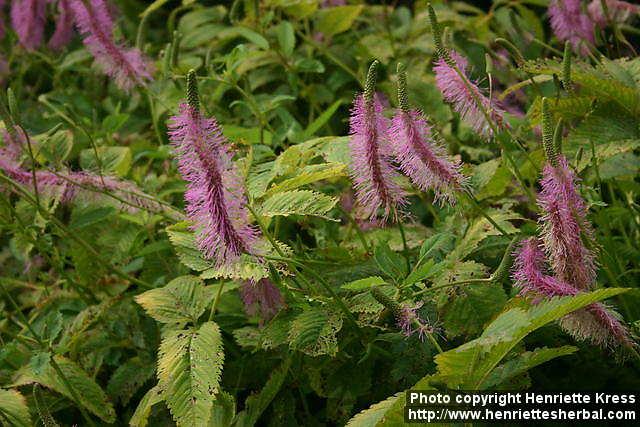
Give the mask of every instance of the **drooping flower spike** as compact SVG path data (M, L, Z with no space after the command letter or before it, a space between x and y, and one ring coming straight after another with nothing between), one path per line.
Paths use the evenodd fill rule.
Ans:
M357 96L351 111L350 126L350 140L349 144L351 153L350 175L353 181L356 195L358 216L364 219L375 218L381 211L383 219L387 219L392 213L395 220L400 209L405 202L405 193L395 181L399 175L392 165L392 151L388 145L388 121L383 115L383 106L379 95L375 94L376 70L379 61L374 61L370 66L363 94Z
M461 190L466 186L467 180L460 171L461 163L448 157L445 149L437 139L435 132L422 112L415 110L411 110L408 103L406 87L406 73L403 66L398 64L398 96L399 106L392 121L392 125L389 131L389 138L394 149L397 161L401 169L421 191L433 190L435 194L435 199L453 204L456 199L456 192Z
M56 19L55 30L48 43L48 46L53 50L59 50L61 49L70 42L73 35L73 26L74 22L73 15L71 8L70 0L58 0L57 8L58 10L58 14Z
M629 19L632 14L640 14L640 5L635 5L625 1L617 0L607 0L605 1L608 11L608 15L610 20L615 23L623 23ZM587 8L589 15L594 23L600 28L605 28L608 22L603 9L601 0L592 0Z
M94 57L97 63L105 73L114 79L117 86L126 91L130 90L134 85L141 85L151 79L151 64L137 48L126 48L114 40L113 31L114 24L108 7L104 0L70 0L76 24L83 37L84 44Z
M441 92L445 101L452 104L454 110L459 113L463 121L480 134L489 138L493 137L496 130L505 129L507 125L504 120L504 110L493 100L487 97L474 81L468 77L468 61L457 52L447 50L443 44L440 29L434 9L429 5L429 17L438 59L433 68L435 74L436 84Z
M44 33L46 7L48 0L14 0L11 6L11 20L12 26L18 37L20 43L26 50L34 50L42 44Z
M575 52L587 55L591 47L595 42L594 25L589 16L582 9L581 4L581 0L552 0L548 8L548 12L551 26L557 39L562 42L569 41Z
M187 103L180 104L180 113L169 120L169 136L178 159L179 171L188 184L185 196L187 214L192 223L192 228L196 235L197 245L206 258L214 260L217 265L229 264L244 252L252 253L257 234L256 230L250 225L242 181L237 169L232 161L232 156L216 120L204 117L200 111L195 72L191 69L187 78Z
M590 242L591 247L595 246L593 237L594 231L587 218L587 205L577 191L578 178L568 165L566 158L559 153L558 143L554 141L552 119L548 105L548 101L545 97L542 102L543 116L543 144L547 159L540 184L542 188L538 198L538 204L543 213L540 219L541 234L545 250L554 272L559 279L579 289L590 289L596 279L596 255L592 249L586 246L585 242Z
M535 297L534 301L538 301L543 297L547 298L578 295L582 291L555 277L545 274L545 255L540 241L536 238L530 238L522 242L514 254L515 258L513 276L516 287L520 288L521 294ZM627 329L621 322L619 314L603 303L595 303L576 311L562 318L559 323L562 328L578 340L586 340L596 345L604 347L632 346L633 342Z
M240 295L242 299L246 313L250 316L260 315L262 322L267 321L274 317L284 305L284 299L278 288L267 278L256 280L250 280L244 281L240 289Z

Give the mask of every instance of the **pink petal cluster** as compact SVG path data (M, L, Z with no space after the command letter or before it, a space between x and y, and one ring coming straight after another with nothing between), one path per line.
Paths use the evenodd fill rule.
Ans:
M169 135L178 158L180 173L188 183L185 195L187 215L192 222L198 246L206 258L215 260L217 265L223 265L231 262L244 252L251 252L257 236L256 230L250 225L242 182L216 120L206 118L196 109L186 104L181 104L179 114L169 120Z
M73 14L70 4L70 0L58 0L58 15L56 19L55 30L48 43L49 48L53 50L60 50L71 41L73 34L73 23L74 25Z
M545 255L540 241L536 238L529 238L516 250L513 277L517 286L523 295L533 296L539 300L542 296L547 298L577 295L584 291L578 289L558 278L545 274ZM627 329L621 322L619 314L605 304L595 303L576 311L562 318L559 323L562 328L578 340L586 340L603 347L632 346L633 342Z
M632 14L640 14L640 6L629 3L625 1L617 0L606 0L609 17L613 22L622 23L628 20ZM592 20L598 27L603 28L607 26L607 20L603 10L601 0L592 0L587 9Z
M405 203L405 193L395 181L400 176L392 165L392 153L387 144L388 138L387 130L389 126L388 121L383 114L383 104L380 96L376 94L369 103L365 102L364 96L360 95L355 99L350 118L350 142L351 158L350 173L354 184L360 217L365 219L374 218L381 209L383 219L387 219L391 213L396 214L399 207Z
M142 85L146 81L151 79L151 64L137 48L128 49L114 40L113 31L114 24L107 5L103 0L92 0L85 2L81 0L70 0L76 24L83 37L83 41L88 50L92 53L96 61L106 74L113 78L119 87L127 91L136 85Z
M42 42L44 34L46 5L48 0L14 0L11 9L11 19L13 28L18 36L19 41L22 46L29 50L35 50Z
M467 77L468 86L458 72L443 58L439 58L433 68L435 75L436 84L442 93L445 100L453 105L453 109L460 114L461 118L477 132L485 136L492 137L494 132L478 104L480 103L497 129L505 128L504 111L494 102L484 95L476 83ZM459 70L466 76L468 64L467 60L456 52L451 50L450 55Z
M581 9L581 0L552 0L549 6L548 11L551 26L557 39L562 42L568 41L571 45L574 51L584 54L588 53L590 48L595 42L594 29L594 25L589 16Z
M400 169L408 176L415 185L423 191L433 190L435 194L435 199L453 204L456 199L456 192L464 188L467 181L466 177L460 172L460 162L449 158L444 148L437 140L431 128L423 114L417 110L407 111L398 109L393 119L389 134Z
M569 167L565 156L559 155L557 159L557 167L549 163L545 165L540 183L542 188L538 198L538 203L543 212L540 220L542 237L544 248L554 272L559 279L579 289L589 289L594 283L596 276L596 257L593 251L585 246L584 240L593 241L593 229L587 218L587 207L584 201L577 191L578 178Z
M257 281L252 280L244 281L240 289L240 293L247 315L252 316L259 315L262 322L267 321L274 317L284 305L284 299L279 290L269 279L264 278Z

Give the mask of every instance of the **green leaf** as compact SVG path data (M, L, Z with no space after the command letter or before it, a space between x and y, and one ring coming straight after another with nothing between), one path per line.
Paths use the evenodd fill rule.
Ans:
M125 176L129 172L132 162L132 155L130 147L121 147L111 146L107 147L101 146L96 149L99 159L99 163L96 159L96 152L92 149L85 149L80 152L80 165L83 169L92 171L97 173L100 172L105 175L114 174L118 176Z
M282 21L276 28L276 32L279 46L284 55L288 57L291 56L294 50L296 41L294 31L293 25L288 21Z
M149 316L162 323L178 323L195 322L210 303L210 299L205 296L204 285L200 278L193 276L183 276L175 279L170 282L163 288L153 289L140 294L135 297L136 302L142 306Z
M5 427L28 427L33 426L26 400L18 391L12 390L0 389L0 423Z
M341 6L323 9L318 12L317 15L316 29L326 36L332 36L341 33L350 29L355 21L363 10L363 5L347 5L345 6Z
M148 390L147 392L140 401L136 409L129 422L129 425L133 427L146 427L148 423L148 418L150 414L152 407L163 400L161 388L157 385Z
M283 181L271 187L266 194L271 195L281 192L295 189L321 180L330 179L341 177L346 175L346 165L338 163L325 163L323 164L306 166L297 172L297 176Z
M238 427L251 427L255 425L264 411L270 404L273 399L280 390L287 376L291 363L291 358L287 357L283 362L271 375L265 385L258 394L248 397L245 403L245 409L238 414L236 425Z
M436 356L435 360L439 370L439 374L449 387L470 390L479 390L496 367L503 359L522 339L535 330L572 312L595 302L626 292L629 289L615 288L607 288L570 297L556 298L545 301L526 310L519 308L514 308L502 314L489 325L480 337L461 346Z
M262 36L254 31L248 28L239 26L235 26L227 30L226 33L227 36L240 36L246 39L254 44L264 50L269 50L269 44L267 40Z
M578 351L578 347L568 345L556 348L539 348L530 352L525 352L495 368L479 388L484 389L488 389L497 386L518 375L522 374L535 367L557 357L573 354Z
M343 101L341 100L337 100L330 106L307 127L298 138L301 140L306 140L316 134L333 116L339 107L342 105Z
M403 257L390 249L390 247L386 243L375 248L374 253L374 259L381 271L397 282L401 282L408 273L406 263Z
M220 379L224 358L220 330L215 322L205 322L199 329L177 330L168 331L160 344L157 375L159 380L159 386L163 391L163 396L178 426L195 426L206 425L210 417L214 402L220 386Z
M73 132L61 130L48 137L43 139L40 145L36 158L40 161L44 160L55 165L59 165L67 159L73 147Z
M129 401L142 385L154 375L155 370L152 361L142 359L139 357L133 357L119 365L111 377L108 384L107 389L108 394L114 402L119 401L123 406L127 406Z
M306 310L299 314L292 323L289 333L289 339L291 348L312 356L327 355L336 356L338 348L336 335L342 327L342 318L336 313L332 311L327 311L318 307L314 307Z
M74 362L60 355L55 355L54 360L58 365L64 376L75 391L80 400L78 403L107 423L113 423L116 418L115 412L113 407L107 396L97 383L91 378ZM68 387L51 365L49 364L37 375L31 367L27 365L19 370L15 377L13 385L18 386L29 384L38 383L59 393L72 400L74 399Z
M229 427L232 425L233 419L236 414L236 405L234 397L226 392L222 391L218 394L217 399L214 403L211 417L209 421L209 427Z
M294 190L275 193L264 201L260 209L261 215L267 217L279 216L302 215L318 216L327 218L326 214L336 205L337 199L320 193L308 190Z
M377 423L383 420L387 412L395 403L401 400L404 401L405 397L405 392L400 392L380 402L373 404L367 409L362 411L349 420L345 427L373 427L377 425Z
M363 290L367 290L373 286L385 284L385 280L378 276L369 277L357 280L341 285L341 288L344 289L354 291Z

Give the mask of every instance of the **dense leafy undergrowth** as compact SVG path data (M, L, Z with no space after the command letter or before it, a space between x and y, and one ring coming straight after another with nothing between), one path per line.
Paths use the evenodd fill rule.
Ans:
M640 317L640 205L640 60L636 56L638 7L621 1L537 0L496 1L482 10L470 2L402 2L394 7L357 2L301 0L237 1L229 4L202 1L16 0L3 4L0 70L3 87L0 163L0 419L1 425L267 426L316 425L385 426L402 425L403 390L438 388L469 390L640 390L639 359L635 341Z

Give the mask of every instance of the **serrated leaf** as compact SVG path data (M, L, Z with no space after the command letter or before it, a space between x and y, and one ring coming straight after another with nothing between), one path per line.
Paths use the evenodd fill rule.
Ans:
M80 152L80 164L83 169L95 172L100 172L105 175L114 174L118 176L125 176L129 172L132 162L132 155L130 147L124 147L108 146L110 147L100 146L95 151L92 149L85 149ZM99 159L100 160L96 160L96 151Z
M28 427L33 426L26 400L18 391L12 390L0 389L0 423L5 427Z
M129 422L129 425L133 427L146 427L148 423L148 418L150 414L152 407L163 400L161 388L157 385L148 390L140 401L136 409Z
M213 405L220 386L220 377L224 360L220 330L215 322L206 322L197 329L179 330L170 330L163 339L160 346L157 372L159 381L159 386L163 391L163 396L175 420L179 426L206 426L211 415Z
M387 412L398 400L404 400L404 393L400 392L380 402L373 404L369 408L362 411L349 420L345 427L372 427L377 425L377 423L383 420Z
M133 357L122 364L115 370L111 377L107 386L107 392L114 402L119 401L123 406L127 406L129 401L143 384L154 375L155 370L153 364L148 360L144 360L138 357Z
M344 289L353 291L354 290L367 290L373 286L385 284L385 280L378 276L369 277L357 280L341 285L341 288Z
M205 297L204 284L200 278L193 276L183 276L175 279L170 282L165 287L150 290L136 296L135 301L144 308L148 315L160 322L167 323L185 323L190 321L195 322L210 303L210 299Z
M271 195L291 190L319 181L331 178L337 178L346 175L346 165L339 163L327 163L323 164L306 166L300 170L297 170L296 177L285 180L269 188L266 194Z
M308 190L294 190L292 191L287 191L274 194L265 200L260 209L261 215L267 217L298 215L304 215L326 217L326 214L337 204L337 199L320 193Z
M337 332L342 328L342 318L336 313L332 311L330 312L318 307L314 307L306 310L296 317L292 323L289 333L289 342L292 349L301 351L312 356L317 356L326 354L333 356L337 353Z
M54 359L71 386L74 389L80 400L78 403L82 405L89 411L107 423L111 423L115 421L116 417L114 409L107 396L97 383L91 378L74 362L60 355L55 355ZM27 366L19 370L15 377L13 385L17 386L35 383L40 384L57 392L74 401L73 395L51 365L49 363L40 374L36 375L31 368Z
M270 404L273 399L280 390L287 376L291 363L291 358L287 357L283 362L271 375L265 385L258 394L248 397L245 403L245 409L239 413L235 425L238 427L251 427L255 425L264 411Z

